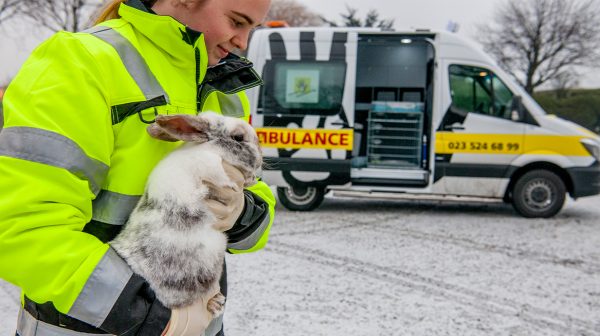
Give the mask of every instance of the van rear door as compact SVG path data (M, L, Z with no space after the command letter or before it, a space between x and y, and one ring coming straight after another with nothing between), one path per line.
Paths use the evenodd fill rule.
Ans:
M428 187L432 167L430 147L433 93L434 49L430 42L434 36L430 34L380 34L368 33L359 35L357 48L355 114L355 137L357 145L354 150L351 175L353 185L389 186L394 187Z
M263 178L271 184L302 189L313 186L323 189L330 185L340 185L350 182L350 160L353 146L354 106L354 65L356 61L356 33L339 30L280 29L265 31L267 35L264 39L264 62L257 62L257 68L266 83L260 90L253 122L260 139L266 164L263 173Z

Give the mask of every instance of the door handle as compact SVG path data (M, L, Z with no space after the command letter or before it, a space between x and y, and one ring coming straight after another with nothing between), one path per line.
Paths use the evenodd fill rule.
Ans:
M332 122L331 125L337 126L341 126L347 128L351 127L350 126L348 123L342 122Z
M465 129L464 126L454 125L446 125L445 127L444 125L444 130L463 130Z

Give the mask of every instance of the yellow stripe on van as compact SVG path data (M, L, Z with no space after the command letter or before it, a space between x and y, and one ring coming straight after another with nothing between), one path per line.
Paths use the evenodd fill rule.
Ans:
M579 136L562 136L540 135L525 135L525 153L530 153L534 152L537 154L558 155L571 156L589 156L590 154L581 143L580 140L587 137Z
M588 156L590 155L580 142L583 136L537 135L511 134L476 134L445 132L436 132L436 154L452 154L456 153L483 154L530 154L553 155L576 156Z
M276 128L255 128L262 147L298 149L302 148L325 149L333 149L352 150L353 144L353 130L349 129L328 130L322 129L298 129Z

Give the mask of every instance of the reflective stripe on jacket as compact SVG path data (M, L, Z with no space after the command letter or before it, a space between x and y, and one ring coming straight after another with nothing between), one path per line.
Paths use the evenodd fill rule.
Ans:
M154 140L146 135L146 124L141 120L152 121L156 113L177 113L196 114L198 107L248 117L248 103L244 94L235 90L220 91L231 87L232 83L218 83L219 66L207 71L206 52L202 34L193 39L186 28L169 17L150 14L136 7L137 0L130 0L127 5L120 5L121 19L108 21L89 33L58 33L35 50L8 88L4 103L4 128L0 133L0 190L7 191L9 196L0 198L0 277L22 288L27 298L39 304L35 314L42 316L46 305L64 315L56 323L84 333L95 333L87 325L115 334L159 335L171 313L156 301L146 285L106 243L119 231L142 193L148 175L157 162L179 144ZM260 182L248 189L268 205L269 213L252 232L230 246L230 252L248 252L264 247L273 218L274 198L267 185ZM240 91L253 84L241 82L236 86ZM21 313L23 321L29 321L30 311ZM216 77L214 82L203 83L207 75ZM20 330L22 336L37 334L31 333Z

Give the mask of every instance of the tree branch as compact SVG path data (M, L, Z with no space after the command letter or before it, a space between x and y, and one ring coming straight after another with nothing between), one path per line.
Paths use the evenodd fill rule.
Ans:
M576 65L589 65L600 63L597 59L600 53L600 27L596 24L600 19L600 10L597 0L510 0L497 9L494 20L490 23L479 26L484 36L479 40L487 51L497 60L500 66L513 75L530 93L537 87L563 73L572 72L571 68Z

